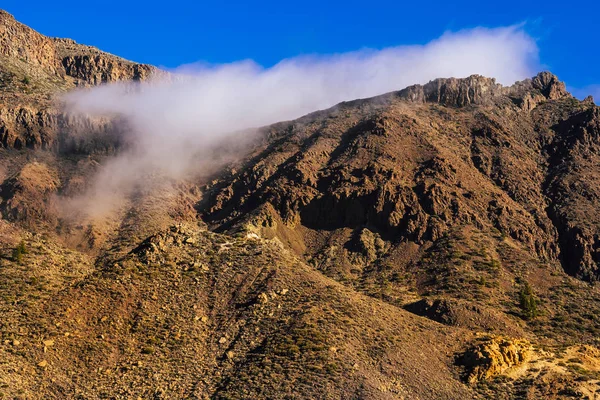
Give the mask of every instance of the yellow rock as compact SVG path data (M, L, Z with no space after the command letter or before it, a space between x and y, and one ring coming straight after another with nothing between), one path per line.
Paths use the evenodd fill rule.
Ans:
M494 337L482 343L467 351L463 356L463 364L469 369L468 382L473 383L488 379L494 376L502 374L509 368L521 365L530 359L532 351L532 346L526 339L510 339L499 337Z
M259 302L263 304L268 302L269 300L268 294L261 292L258 297Z
M48 366L48 362L45 360L43 360L37 364L39 366L37 367L46 368Z

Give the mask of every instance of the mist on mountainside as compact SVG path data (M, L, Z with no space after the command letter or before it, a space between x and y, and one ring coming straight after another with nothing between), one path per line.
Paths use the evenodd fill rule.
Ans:
M85 214L102 215L123 197L132 193L141 181L146 188L154 183L168 179L176 179L212 170L237 157L252 142L254 129L271 123L296 118L313 111L329 107L343 101L374 96L440 77L464 77L475 74L495 77L500 83L507 84L529 77L538 69L537 47L535 41L517 26L492 29L479 28L448 33L424 45L391 47L379 50L364 50L327 56L305 56L284 60L267 69L249 61L217 66L185 65L167 74L157 74L154 79L143 82L117 82L71 92L64 97L68 112L85 115L118 116L126 123L122 130L127 146L98 172L91 189L81 197L71 200L68 208L82 210Z

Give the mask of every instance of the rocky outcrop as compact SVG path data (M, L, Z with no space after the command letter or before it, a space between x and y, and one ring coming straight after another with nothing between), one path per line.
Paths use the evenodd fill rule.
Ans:
M459 362L467 369L467 381L472 384L482 380L486 380L498 375L502 374L512 367L516 367L521 365L528 361L532 353L532 346L527 340L521 339L511 339L496 337L485 341L465 352Z
M398 93L399 97L415 102L426 102L443 104L447 106L462 107L471 104L482 104L503 93L506 90L492 78L489 78L478 75L473 75L464 79L451 78L445 79L436 79L424 85L414 85L403 90Z
M94 47L79 44L70 39L53 38L53 40L59 57L59 61L66 75L74 79L74 83L78 86L96 85L118 81L141 81L146 80L158 75L164 77L169 74L150 65L135 63L102 51Z
M437 103L449 106L462 107L471 104L481 104L502 93L503 89L502 85L496 83L494 79L476 75L463 79L452 78L444 79L437 79L422 86L420 85L413 86L400 92L399 95L413 101Z
M139 81L148 79L156 69L152 66L140 64L136 64L113 57L108 57L101 55L89 56L91 55L70 55L63 58L61 62L66 74L71 77L75 78L77 83L81 82L86 84L97 85L104 83L126 80L130 80Z
M424 85L414 85L398 92L398 96L409 101L425 103L435 103L455 107L464 107L468 105L475 105L492 104L494 99L503 96L512 96L526 108L531 109L544 100L555 100L571 96L566 90L564 83L559 81L557 77L548 72L541 72L532 79L519 82L510 87L504 87L496 82L494 78L489 78L478 75L473 75L464 79L448 78L436 79Z
M559 80L556 76L548 72L542 72L532 79L531 83L532 87L540 91L547 99L552 100L556 100L567 97L571 97L571 95L567 92L565 84Z

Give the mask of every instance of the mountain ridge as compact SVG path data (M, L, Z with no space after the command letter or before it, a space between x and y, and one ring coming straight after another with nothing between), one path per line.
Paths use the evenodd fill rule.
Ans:
M546 72L506 87L487 77L444 78L367 99L352 100L294 119L259 128L245 148L210 170L184 178L142 177L109 213L89 218L73 215L74 201L84 195L103 166L122 151L121 120L78 118L64 115L53 98L73 88L112 82L150 79L155 70L65 39L47 39L0 10L0 363L0 397L24 399L51 398L192 398L237 399L258 398L463 399L467 398L540 399L594 398L600 389L600 287L600 209L600 109L591 102L574 99L555 75Z
M123 80L143 81L160 72L157 68L149 65L133 63L90 46L78 44L70 39L49 38L18 22L7 12L0 10L0 100L3 104L0 114L0 145L5 148L16 148L52 149L58 151L66 146L72 150L72 140L64 137L66 132L72 132L93 127L99 133L112 129L110 122L84 117L72 117L62 110L60 95L75 88L96 85Z

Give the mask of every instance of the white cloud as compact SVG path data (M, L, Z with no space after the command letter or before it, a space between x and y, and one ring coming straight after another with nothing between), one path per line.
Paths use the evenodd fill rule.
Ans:
M178 177L197 169L203 159L214 158L214 154L205 154L208 148L219 141L224 133L295 118L312 111L332 106L341 101L373 96L440 77L464 77L474 74L495 77L500 83L509 84L534 75L539 67L537 43L519 26L492 29L480 28L448 33L424 45L404 46L323 56L305 56L284 60L270 68L263 68L251 61L208 67L200 64L183 66L175 71L181 76L175 79L144 83L134 87L128 84L112 84L74 92L65 97L70 111L91 114L124 116L132 129L133 147L108 163L100 173L93 198L103 192L123 193L143 174L156 170L169 177Z

